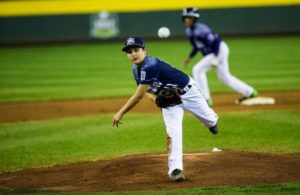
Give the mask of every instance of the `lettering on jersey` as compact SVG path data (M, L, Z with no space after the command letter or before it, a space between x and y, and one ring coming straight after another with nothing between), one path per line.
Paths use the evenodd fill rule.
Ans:
M141 71L141 81L145 80L146 78L146 72L145 71Z
M164 84L158 81L154 81L151 85L149 89L148 88L148 92L155 94L158 92L158 88L159 90L162 86Z
M178 87L178 85L176 84L166 84L165 88L164 86L165 89L174 88Z

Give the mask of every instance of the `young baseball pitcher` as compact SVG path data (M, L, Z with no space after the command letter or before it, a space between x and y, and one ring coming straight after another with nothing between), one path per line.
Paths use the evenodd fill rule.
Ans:
M147 50L143 40L137 37L131 37L126 40L122 49L127 54L127 58L133 63L133 75L137 85L136 91L123 107L114 115L112 120L113 126L118 127L121 122L122 117L130 110L146 95L151 98L161 109L165 125L167 130L169 155L168 158L168 174L172 182L173 181L184 181L182 154L182 125L184 110L185 109L189 111L204 125L215 135L218 131L217 122L218 118L217 114L209 107L194 80L184 73L176 69L167 63L157 58L151 56L147 54Z
M197 8L183 8L182 19L186 27L186 33L192 46L192 50L189 55L184 62L184 65L187 66L191 58L193 58L199 50L204 56L193 68L193 77L201 89L208 104L212 106L212 101L209 90L207 81L206 72L210 70L214 67L216 68L217 74L221 81L237 92L243 95L243 96L235 102L238 104L245 100L249 98L256 97L258 94L256 90L250 86L230 74L229 69L228 56L229 58L229 49L226 43L215 33L206 25L197 21L200 15L198 12Z

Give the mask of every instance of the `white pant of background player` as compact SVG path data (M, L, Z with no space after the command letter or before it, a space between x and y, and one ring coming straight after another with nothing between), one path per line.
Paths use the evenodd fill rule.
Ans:
M186 90L187 92L181 96L182 100L182 104L171 107L165 108L162 109L163 118L166 126L169 142L168 146L169 152L168 163L169 169L168 173L170 177L173 170L178 169L183 170L182 154L182 124L184 112L184 109L190 111L201 123L207 127L212 127L217 124L218 117L216 113L209 107L205 99L195 81L191 77L189 83L192 87Z
M218 77L219 77L221 81L237 92L241 94L246 97L248 97L253 93L254 89L250 86L230 74L228 64L229 49L226 43L222 41L220 44L220 47L218 57L214 54L209 54L202 58L193 68L193 77L196 81L203 93L206 100L211 99L206 74L207 70L208 72L212 67L216 67Z

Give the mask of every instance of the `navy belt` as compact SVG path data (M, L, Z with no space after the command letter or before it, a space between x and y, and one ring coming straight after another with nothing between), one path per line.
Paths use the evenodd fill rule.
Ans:
M191 87L192 89L192 85L188 84L187 86L182 89L181 94L182 95L184 95Z

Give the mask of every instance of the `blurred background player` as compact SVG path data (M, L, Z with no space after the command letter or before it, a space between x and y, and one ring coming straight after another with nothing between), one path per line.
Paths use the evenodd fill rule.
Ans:
M210 93L207 80L206 73L208 71L213 67L216 67L217 74L220 80L234 90L243 96L236 101L238 104L245 100L249 98L256 97L258 94L256 90L252 87L235 77L230 74L229 69L228 56L229 58L229 49L226 43L215 33L206 25L197 21L200 15L197 8L184 8L182 15L182 20L186 27L186 33L188 37L193 48L188 57L184 60L184 65L187 66L189 62L197 53L199 51L203 54L203 58L193 67L193 76L203 93L210 107L213 103Z
M114 116L112 121L114 126L118 127L124 114L130 110L146 95L157 103L156 99L162 90L167 90L173 88L181 89L180 102L175 105L163 107L161 108L163 117L167 131L169 155L168 164L169 168L168 175L172 181L184 181L182 155L182 122L185 109L189 111L215 135L218 131L217 122L218 118L217 114L210 108L208 106L203 96L197 86L194 80L184 73L176 69L167 63L147 54L147 50L143 40L137 37L131 37L126 40L124 44L123 51L126 52L128 58L133 64L133 73L137 86L136 91L128 101Z

